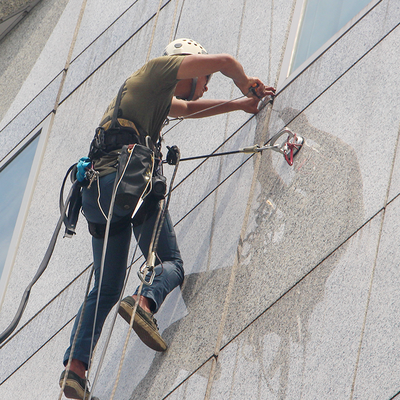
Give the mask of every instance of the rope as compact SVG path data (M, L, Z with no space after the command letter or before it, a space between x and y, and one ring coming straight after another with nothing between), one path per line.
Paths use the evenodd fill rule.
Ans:
M66 366L66 372L63 381L58 399L59 400L61 400L64 390L66 383L67 377L68 371L69 373L71 363L77 340L77 338L81 328L83 317L85 310L91 282L91 280L93 276L94 270L94 266L92 262L92 268L89 277L84 299L80 316L78 324L71 347L70 355ZM85 386L85 390L86 392L86 388Z
M109 212L106 221L107 221L106 226L104 238L102 255L100 269L98 290L95 310L91 341L89 359L89 365L88 376L90 375L93 345L94 341L94 335L98 312L98 308L100 300L101 289L104 270L105 259L107 248L109 235L109 231L115 202L116 194L119 186L125 174L131 158L133 154L133 149L130 153L120 177L117 179L118 176L116 175L110 204L109 208ZM97 381L99 375L101 364L98 365L96 372L95 379L93 382L92 388L89 399L91 398L93 389ZM112 330L114 325L113 324L111 330Z
M177 169L178 169L180 157L178 153L177 159L178 157L171 180L170 184L170 188L167 197L167 201L165 206L162 211L160 222L159 221L158 227L154 241L151 245L153 253L157 249L158 243L159 238L161 231L165 218L166 212L168 211L168 207L169 207L173 184L177 173ZM149 252L149 257L150 255L150 250Z
M204 109L187 115L169 119L167 119L165 125L163 126L167 126L170 122L178 121L178 122L162 134L162 138L163 137L169 132L182 122L183 120L194 117L195 116L202 113L222 106L241 99L248 96L249 94L253 92L252 88L250 88L250 90L244 96L244 94L236 98L229 100L226 101ZM266 106L264 105L266 105L272 101L270 99L268 102L264 102L261 98L260 100L261 104L260 110Z
M116 194L117 189L121 181L123 174L117 184L117 179L115 179L114 184L111 200L109 208L109 211L106 224L102 255L100 267L98 290L96 302L95 312L92 333L89 358L89 371L91 366L92 348L94 341L94 336L95 328L97 320L98 309L100 298L102 282L104 271L104 267L105 259L107 248L112 215L114 207Z
M104 239L102 256L100 269L99 282L98 294L97 295L95 311L90 348L88 376L90 375L91 366L91 362L93 354L92 348L94 341L94 335L97 317L101 291L102 282L104 271L104 266L109 234L110 226L114 207L115 199L116 192L119 185L125 172L126 167L119 181L115 180L114 185L113 192L109 209L106 226ZM162 0L160 0L156 14L151 38L148 53L146 58L146 62L149 60L154 40L155 33L159 15L162 4ZM89 396L89 400L92 398L93 388L94 388L98 378L101 365L104 358L105 352L108 346L108 342L105 347L101 358L101 362L98 367L96 373L91 392ZM111 332L114 326L115 318L112 325ZM128 164L132 153L131 154L126 164ZM62 390L64 389L65 383L64 384ZM104 216L104 213L100 207L103 214ZM65 370L68 372L68 368ZM86 394L86 387L85 392Z
M173 18L171 26L170 36L169 39L169 43L173 41L175 35L173 35L173 32L176 19L177 13L179 2L179 0L176 0L174 12Z
M160 208L160 212L158 217L158 221L155 225L153 232L153 237L151 243L149 247L149 254L157 248L158 240L164 221L166 212L167 212L170 201L172 191L172 187L176 174L179 163L179 156L178 161L174 169L174 172L170 184L170 188L167 197L167 201L165 207ZM133 310L130 322L121 357L116 379L110 399L113 400L118 385L123 364L126 354L128 344L131 332L133 327L134 319L141 296L142 291L144 283L141 282L138 289L137 296ZM154 240L154 232L157 231L157 233Z
M146 59L146 63L149 61L153 43L156 29L157 24L159 15L161 8L163 0L160 0L156 14L152 32L152 37L151 35L150 43Z
M114 385L110 399L111 400L113 400L115 395L116 390L118 386L119 381L124 359L126 354L128 344L131 332L133 328L133 325L134 319L140 299L143 286L143 282L141 282L139 286L138 292L137 295L137 300L135 303L130 322L127 335L125 341L122 354L120 359L119 368L117 374L116 380Z
M213 109L220 107L224 105L238 100L248 96L251 92L251 90L249 90L249 91L246 95L242 95L234 99L228 100L222 103L212 106L209 107L202 110L198 111L195 112L185 116L181 116L176 118L169 119L169 121L173 121L177 120L182 121L182 120L190 118L194 116ZM172 127L173 129L177 124ZM166 131L164 134L167 133Z
M141 231L133 253L130 265L128 267L128 272L125 278L123 288L122 288L119 300L116 306L112 322L111 323L111 327L107 336L97 369L94 381L92 387L92 392L98 378L99 372L104 361L105 356L111 337L118 313L119 307L120 304L127 285L132 268L131 268L135 261L135 257L139 242L142 234L142 229Z

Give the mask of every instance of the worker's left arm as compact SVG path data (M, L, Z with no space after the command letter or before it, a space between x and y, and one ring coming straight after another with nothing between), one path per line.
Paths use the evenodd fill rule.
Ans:
M186 56L180 65L177 75L177 80L188 79L201 76L207 76L216 72L220 72L224 75L232 79L235 84L242 92L245 96L262 98L268 95L275 95L275 88L269 86L265 86L259 78L246 76L243 67L235 58L228 54L202 54L200 55L192 55Z

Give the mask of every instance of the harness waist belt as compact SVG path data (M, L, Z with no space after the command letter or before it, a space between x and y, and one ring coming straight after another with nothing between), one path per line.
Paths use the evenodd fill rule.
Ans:
M132 121L124 119L118 118L117 120L121 127L128 127L134 129L137 134L140 135L139 131L136 126ZM110 120L103 124L102 127L106 132L110 127L112 121Z

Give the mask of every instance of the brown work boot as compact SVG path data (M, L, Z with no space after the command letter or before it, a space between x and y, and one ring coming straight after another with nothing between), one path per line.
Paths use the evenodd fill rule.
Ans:
M64 388L64 395L68 398L72 399L85 400L89 400L90 394L86 379L80 377L72 371L68 371L67 376L66 382ZM63 387L63 383L66 371L64 370L60 377L59 383L60 387ZM92 400L99 400L95 397L92 397ZM86 385L86 390L84 389Z
M156 351L163 352L167 350L167 345L159 333L157 322L152 313L147 312L138 304L134 319L133 328L136 333L144 344ZM135 300L130 295L121 301L118 313L129 323L130 323L134 307L135 307Z

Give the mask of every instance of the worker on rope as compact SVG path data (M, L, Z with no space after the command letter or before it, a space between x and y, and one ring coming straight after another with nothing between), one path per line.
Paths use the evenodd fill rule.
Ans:
M170 43L166 48L163 55L148 62L126 80L120 94L109 105L97 129L90 156L97 181L82 189L82 206L92 237L95 278L94 286L86 301L82 318L82 306L79 311L71 334L70 345L64 356L64 366L71 359L69 370L63 372L60 379L60 386L65 378L64 393L68 398L87 399L86 372L90 363L91 353L98 340L107 315L120 298L126 272L132 229L142 253L147 256L157 215L156 207L144 204L143 208L146 213L140 212L131 220L132 210L116 205L113 210L104 264L99 301L96 307L99 286L100 266L105 236L106 217L109 211L115 181L117 160L123 145L142 142L144 137L149 136L156 158L160 156L157 144L163 124L167 117L179 117L192 116L198 118L239 110L254 114L258 112L259 101L266 96L275 94L275 89L264 85L260 79L248 77L240 63L228 54L208 54L200 44L188 39L179 39ZM143 287L133 322L133 328L143 342L155 351L165 351L168 347L159 333L156 321L153 316L159 309L167 295L176 287L182 284L184 277L183 263L170 217L167 210L159 238L154 282ZM200 99L207 90L211 75L219 71L232 80L245 96L233 101ZM137 292L121 300L119 314L129 322L137 300ZM175 163L179 150L174 146L166 158L171 165ZM117 128L110 126L113 115L117 115ZM75 336L80 318L81 324L77 337ZM74 350L71 356L71 347L74 342Z

